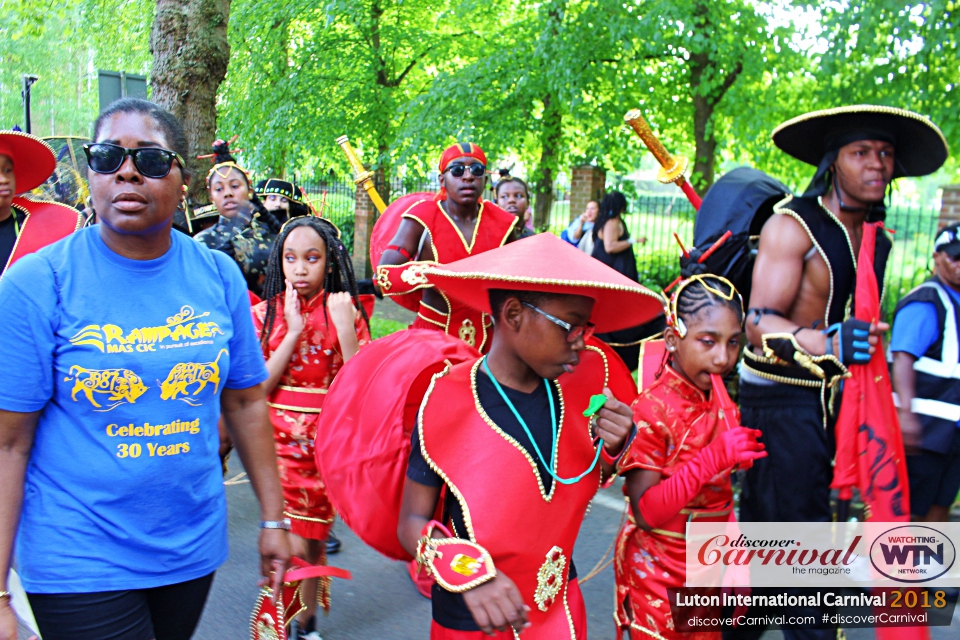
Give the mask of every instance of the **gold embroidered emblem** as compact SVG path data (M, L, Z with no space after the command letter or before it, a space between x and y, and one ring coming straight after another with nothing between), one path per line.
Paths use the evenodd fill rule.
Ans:
M411 286L417 286L427 284L428 281L423 272L432 265L428 264L413 264L401 272L401 280L405 283Z
M455 572L466 577L472 576L479 572L482 566L479 560L463 554L456 554L449 567Z
M534 600L540 611L546 612L560 592L563 585L564 570L566 565L566 559L559 547L555 546L546 554L546 560L539 570L537 577L538 584L534 594Z
M181 394L185 396L191 395L196 396L204 389L208 382L213 382L215 394L218 389L220 380L218 360L224 354L229 352L225 349L221 349L215 361L206 363L179 363L172 368L167 377L161 385L161 400L181 399L192 406L199 406L199 404L187 398L178 398ZM198 385L190 395L189 388L193 384Z
M376 278L376 283L381 291L382 292L389 291L392 286L389 277L388 269L385 267L378 267Z
M475 346L476 338L476 328L470 319L465 319L458 331L458 337L464 342L471 346Z
M125 369L108 369L102 370L88 369L74 364L69 371L71 377L65 378L65 382L75 379L75 383L71 393L72 400L77 401L77 395L82 392L93 406L102 411L109 411L121 404L133 403L146 392L147 388L139 377L133 371ZM96 400L94 394L105 394L107 402L114 403L105 410Z
M276 630L276 623L270 615L264 612L257 621L257 638L260 640L278 640L279 637Z

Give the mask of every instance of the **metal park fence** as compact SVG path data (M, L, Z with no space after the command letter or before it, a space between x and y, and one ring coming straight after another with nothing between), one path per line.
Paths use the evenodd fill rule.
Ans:
M641 193L630 198L624 220L632 237L647 237L647 243L635 247L640 282L646 286L660 289L672 282L679 273L679 249L673 237L674 231L686 243L692 242L695 210L679 192L675 195ZM932 266L932 249L938 225L939 210L931 203L925 206L894 205L887 211L886 226L895 231L893 251L888 262L884 286L884 309L889 319L897 300L929 276ZM316 206L326 194L325 215L339 227L345 242L353 251L356 187L352 181L339 179L302 184L309 200ZM567 185L556 185L555 198L546 226L538 230L559 235L571 222L570 195ZM435 180L413 180L396 177L390 180L389 191L382 186L378 189L388 202L408 193L437 191L439 186ZM492 193L488 190L483 197L492 199ZM582 213L575 210L573 217Z

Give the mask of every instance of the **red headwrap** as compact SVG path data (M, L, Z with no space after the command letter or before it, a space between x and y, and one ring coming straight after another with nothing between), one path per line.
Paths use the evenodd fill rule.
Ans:
M487 159L482 149L475 144L464 142L466 143L457 143L447 148L443 153L439 162L439 173L444 173L451 161L458 158L467 157L473 158L485 165L487 164ZM444 186L440 190L435 199L437 201L445 200L447 195Z

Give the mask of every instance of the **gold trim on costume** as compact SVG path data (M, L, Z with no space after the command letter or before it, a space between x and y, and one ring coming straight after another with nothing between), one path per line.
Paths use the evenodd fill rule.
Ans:
M323 394L327 394L328 390L329 389L298 387L279 384L275 387L282 390L302 393Z
M290 405L277 404L267 401L267 406L273 408L281 410L295 411L303 413L321 413L322 409L320 408L302 407Z
M328 519L317 518L313 518L301 515L293 514L287 511L284 511L284 516L288 518L309 522L324 524L329 524L334 522L335 516Z
M642 288L638 284L636 287L602 282L575 280L563 280L551 278L537 278L499 274L493 274L481 272L455 272L431 267L425 270L425 274L469 280L477 280L536 285L549 285L571 287L585 287L632 293L653 297L665 305L666 301L663 296L655 292Z
M471 240L469 245L459 228L441 204L439 201L435 203L446 219L452 226L461 240L466 251L471 255L477 238L477 232L479 228L485 203L482 200L479 204L479 208L475 223Z
M417 216L409 213L409 209L400 216L404 218L416 221L418 223L422 226L429 237L434 260L438 263L442 264L444 261L440 258L437 246L433 238L432 233L428 225L427 225ZM418 252L418 258L421 257Z
M475 362L471 369L470 375L471 389L474 399L475 407L483 421L505 440L522 454L530 464L540 492L543 499L547 502L551 502L559 483L555 481L552 482L549 494L545 491L536 461L531 456L527 450L515 439L500 428L488 415L480 403L478 394L476 377L479 367L484 360L480 359ZM560 406L560 414L556 437L558 445L554 447L552 463L554 469L557 470L557 458L559 454L559 441L561 437L565 411L562 389L556 381L552 381L558 397Z
M448 362L444 370L433 375L430 383L421 403L417 416L417 423L421 452L425 460L433 471L440 476L459 502L469 538L472 542L477 543L476 535L473 528L471 515L465 499L460 491L440 467L430 457L426 449L423 434L423 416L424 410L435 388L436 381L450 372L451 366Z
M31 216L31 212L23 206L16 203L11 203L11 209L16 208L24 214L24 219L20 227L19 233L16 237L12 250L2 271L0 271L0 277L11 265L11 261L14 257L21 238L24 234L27 225ZM67 209L78 218L73 232L75 232L83 226L84 218L82 213L72 207L63 204L58 202L45 200L38 200L21 195L19 197L31 202L44 205L55 205ZM20 132L2 132L6 133L20 134ZM32 138L34 136L27 136Z

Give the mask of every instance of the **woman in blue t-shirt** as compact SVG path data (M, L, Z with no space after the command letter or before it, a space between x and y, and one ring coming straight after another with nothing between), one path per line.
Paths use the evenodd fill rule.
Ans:
M16 640L18 631L7 591L8 559L15 550L20 575L44 640L187 640L197 625L215 571L227 556L226 504L218 456L217 421L223 415L261 505L261 571L278 583L290 554L271 429L261 383L267 376L252 322L244 280L235 262L170 229L188 177L183 158L188 149L182 128L173 116L146 100L126 99L114 103L96 119L92 144L86 146L92 202L100 222L17 262L0 280L0 488L0 640Z

